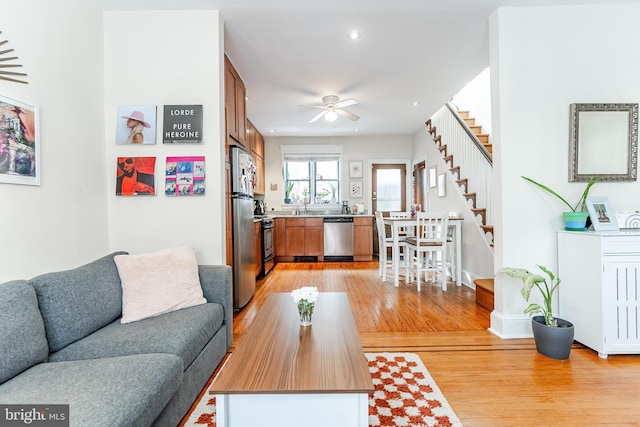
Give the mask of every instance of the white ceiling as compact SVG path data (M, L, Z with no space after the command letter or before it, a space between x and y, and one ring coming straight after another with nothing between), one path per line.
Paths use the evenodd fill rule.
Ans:
M606 0L261 0L98 0L105 9L131 10L196 9L219 10L225 23L225 51L244 81L247 92L247 116L262 134L269 136L412 135L424 125L424 121L488 65L488 17L500 6L538 6L610 3ZM314 123L307 122L321 110L300 107L300 105L321 104L322 95L337 94L341 99L355 98L359 103L346 109L361 117L356 123L342 117L331 123L321 119ZM355 41L348 39L348 32L358 30L363 36ZM618 0L617 3L634 3L638 0Z

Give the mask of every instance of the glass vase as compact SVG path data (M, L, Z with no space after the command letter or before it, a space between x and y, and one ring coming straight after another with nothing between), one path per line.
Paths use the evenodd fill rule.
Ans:
M310 326L312 323L312 319L314 304L309 302L303 301L298 302L298 310L300 318L300 326Z

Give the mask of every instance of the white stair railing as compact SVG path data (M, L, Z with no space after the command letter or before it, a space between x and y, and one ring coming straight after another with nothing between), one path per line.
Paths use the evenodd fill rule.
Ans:
M453 155L453 167L460 166L460 174L458 179L468 179L467 193L476 193L476 208L486 208L486 225L493 225L492 198L492 167L491 158L487 151L479 142L470 129L464 122L460 123L458 116L451 111L456 109L452 105L448 104L442 107L430 118L432 127L437 128L434 136L441 135L441 145L447 145L447 155Z

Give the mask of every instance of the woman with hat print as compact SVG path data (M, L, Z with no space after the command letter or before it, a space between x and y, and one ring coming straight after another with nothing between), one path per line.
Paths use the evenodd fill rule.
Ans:
M150 128L150 124L145 121L144 114L139 111L132 111L130 115L126 116L122 116L123 119L127 119L127 126L130 130L130 133L125 144L143 143L144 139L143 132L144 128Z

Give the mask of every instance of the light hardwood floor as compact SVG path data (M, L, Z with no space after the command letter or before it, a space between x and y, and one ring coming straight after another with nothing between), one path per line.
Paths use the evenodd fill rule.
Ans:
M347 292L365 352L413 352L419 355L464 426L640 426L640 355L613 355L601 360L595 352L578 344L574 345L569 360L557 361L537 354L533 339L503 340L487 331L489 324L489 312L475 304L475 292L466 287L457 288L451 283L446 293L433 285L423 286L419 294L414 285L407 285L401 279L400 288L395 288L389 278L385 284L378 276L378 263L280 263L266 278L259 280L256 294L252 300L234 319L234 341L246 331L266 296L271 292L288 292L302 286L317 286L320 291Z

